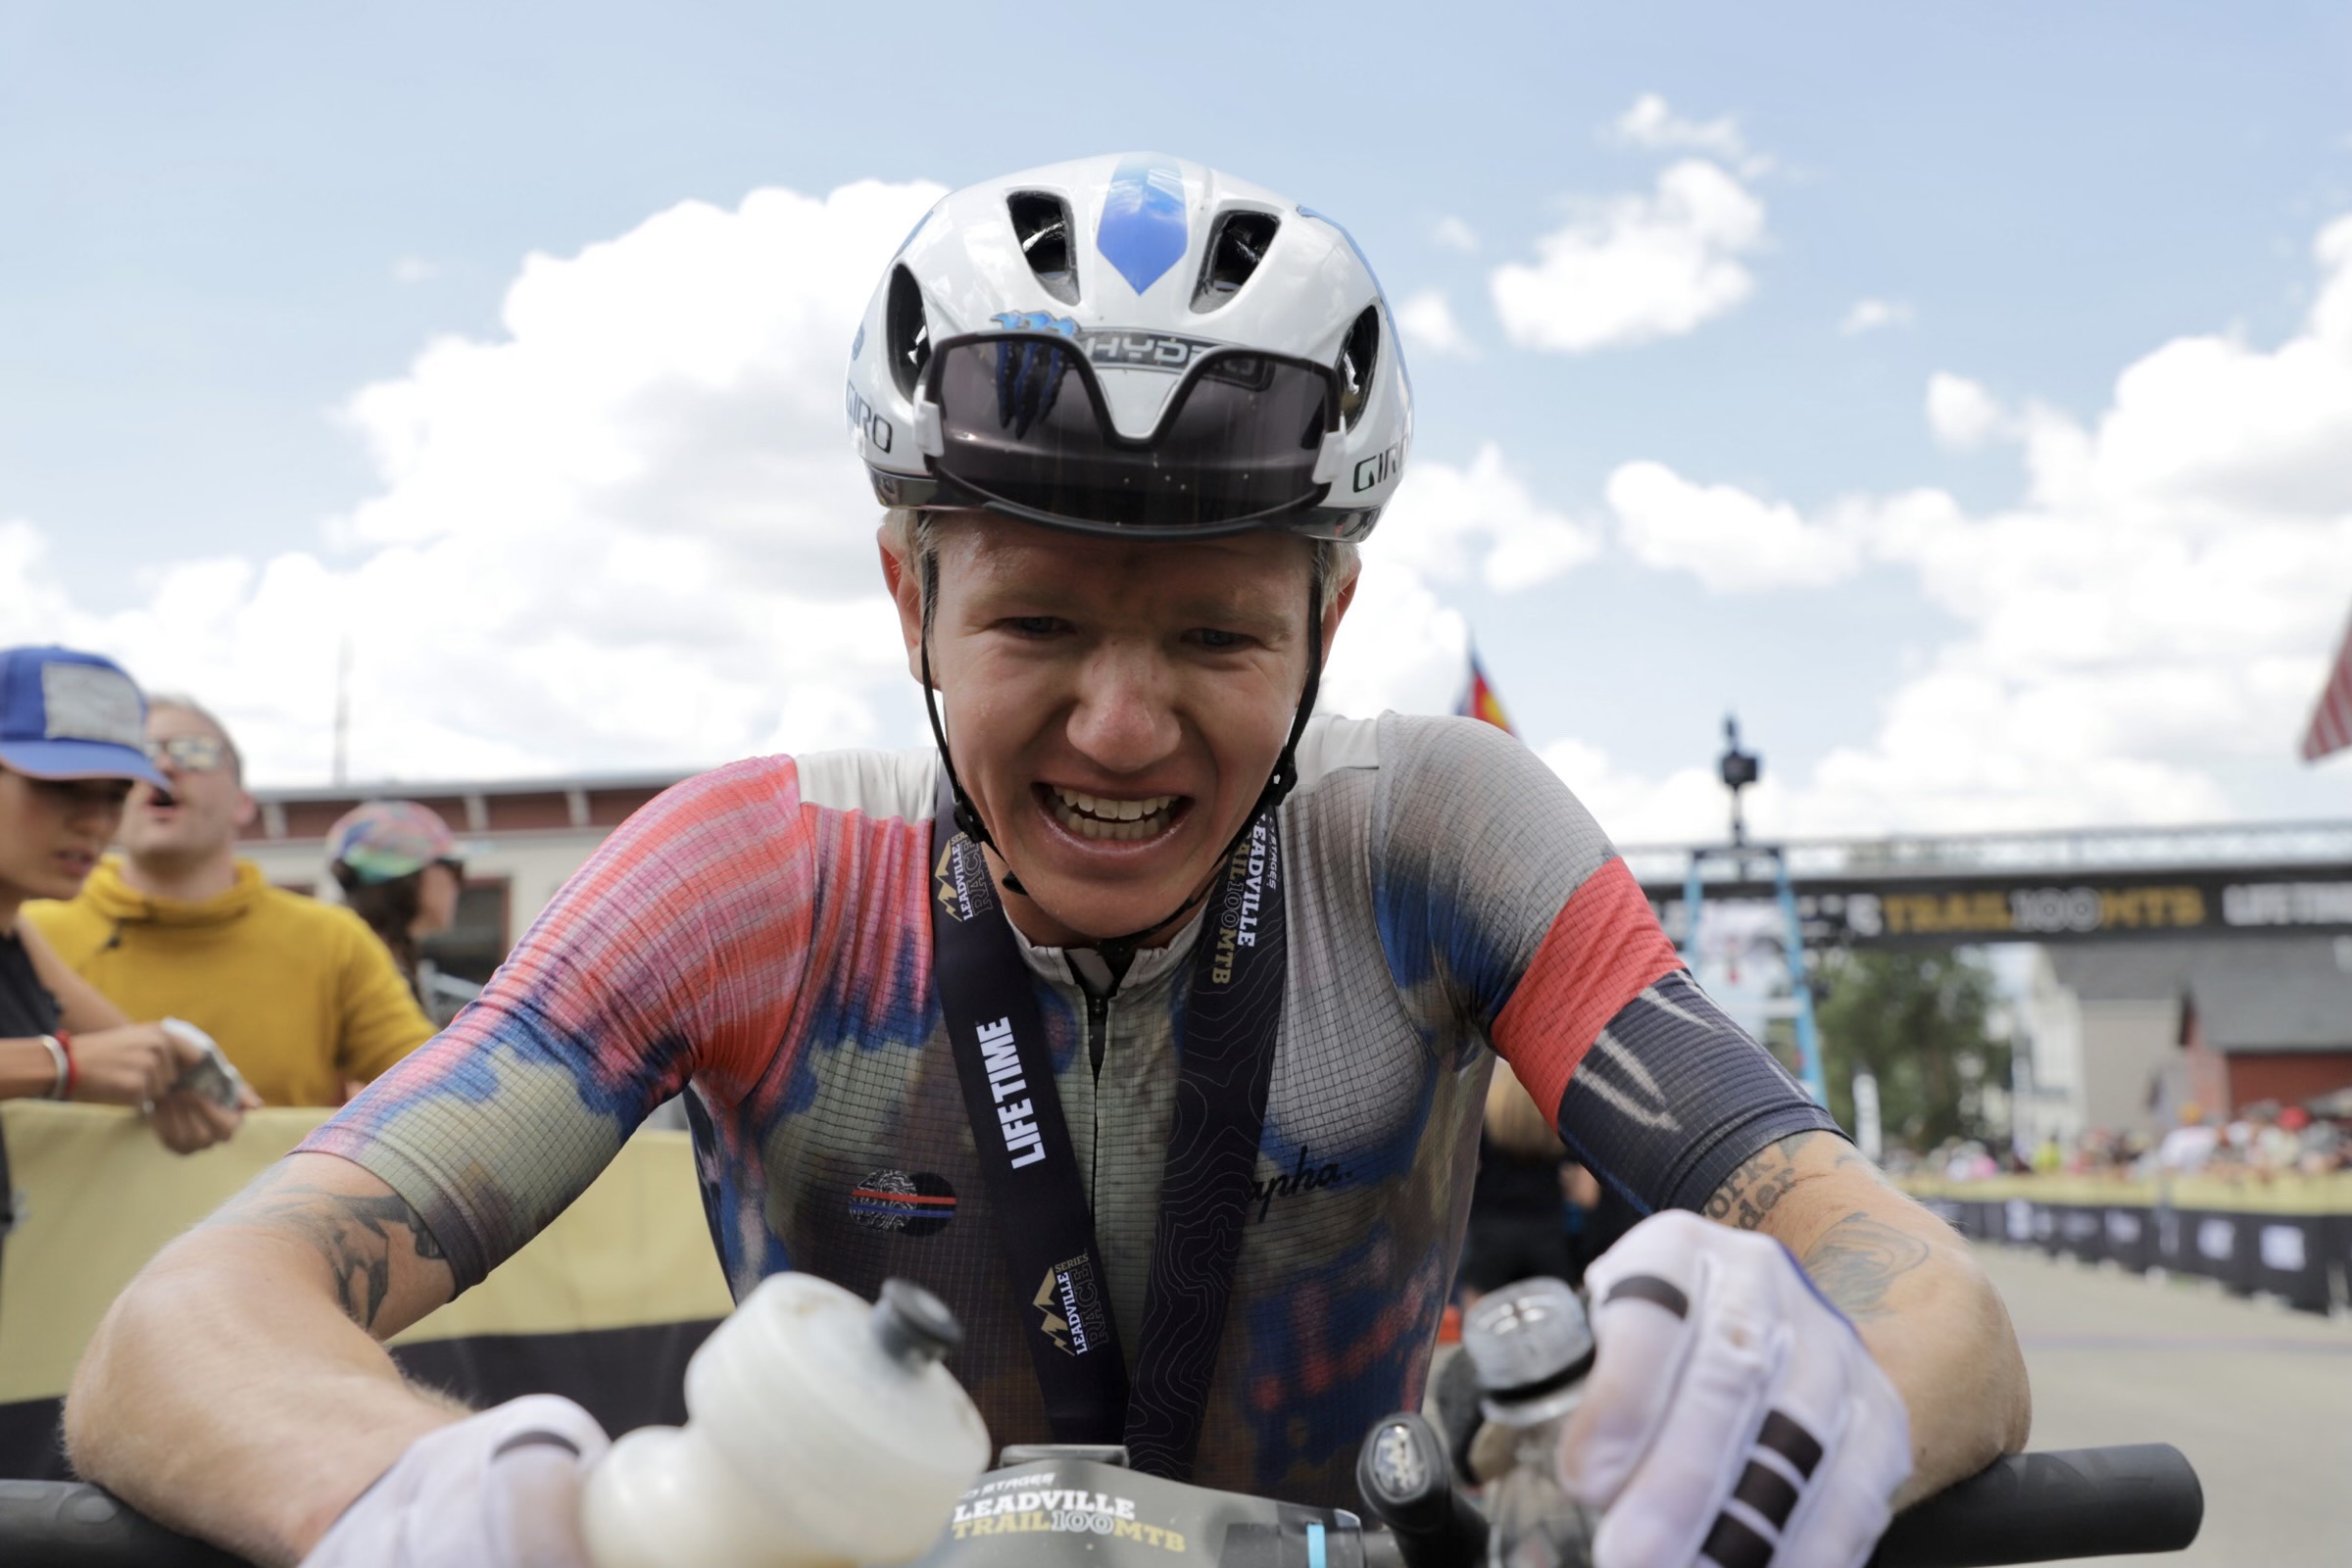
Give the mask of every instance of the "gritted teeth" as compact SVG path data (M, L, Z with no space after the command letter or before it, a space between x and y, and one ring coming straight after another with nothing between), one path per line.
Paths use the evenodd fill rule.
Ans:
M1074 833L1090 839L1123 842L1144 840L1166 830L1173 820L1173 807L1181 797L1169 795L1124 800L1103 798L1058 786L1050 786L1048 803L1057 822Z
M1103 821L1134 821L1164 812L1178 798L1170 795L1125 800L1099 797L1054 785L1054 793L1059 802L1080 813Z

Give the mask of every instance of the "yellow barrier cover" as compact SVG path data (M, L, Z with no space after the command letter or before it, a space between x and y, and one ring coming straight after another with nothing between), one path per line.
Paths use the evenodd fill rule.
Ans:
M145 1262L296 1145L330 1113L320 1109L270 1108L252 1112L233 1140L186 1157L166 1151L139 1118L123 1108L19 1100L0 1102L0 1113L19 1208L19 1223L0 1250L0 1403L60 1396L105 1308ZM674 1131L643 1131L631 1139L611 1166L555 1223L477 1287L400 1336L396 1344L488 1335L548 1334L716 1319L732 1307L702 1210L689 1135Z

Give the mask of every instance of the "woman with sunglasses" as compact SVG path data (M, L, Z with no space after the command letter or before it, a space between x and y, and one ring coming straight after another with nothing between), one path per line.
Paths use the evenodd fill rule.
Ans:
M61 961L20 910L28 900L74 898L114 835L134 781L162 782L143 753L145 700L128 676L107 659L50 646L0 651L0 1098L48 1098L139 1106L146 1110L160 1140L175 1152L190 1152L231 1136L243 1117L174 1084L202 1055L200 1047L155 1022L135 1022Z
M443 818L429 808L412 801L366 802L337 820L325 835L330 871L344 895L344 902L383 942L421 1006L438 1021L446 1021L451 985L472 990L435 975L421 953L421 942L453 926L465 874L452 833Z

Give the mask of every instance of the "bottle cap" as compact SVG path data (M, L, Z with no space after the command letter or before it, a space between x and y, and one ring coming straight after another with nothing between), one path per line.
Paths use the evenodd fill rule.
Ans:
M884 1352L912 1373L943 1358L961 1347L963 1333L949 1307L933 1294L908 1280L894 1277L885 1281L880 1298L869 1315L870 1329Z
M1585 1309L1573 1290L1559 1279L1540 1278L1516 1283L1483 1297L1463 1320L1463 1347L1478 1374L1487 1406L1519 1406L1574 1386L1591 1366L1595 1348Z

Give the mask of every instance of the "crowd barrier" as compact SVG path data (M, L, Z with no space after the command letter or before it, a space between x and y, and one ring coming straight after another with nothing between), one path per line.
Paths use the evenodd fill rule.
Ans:
M646 1131L634 1137L597 1182L554 1224L474 1289L396 1338L392 1351L410 1375L480 1405L542 1390L572 1396L615 1433L648 1423L683 1421L681 1384L686 1359L731 1305L702 1209L689 1138L682 1132ZM328 1113L322 1110L268 1109L251 1113L235 1139L193 1156L174 1156L129 1112L104 1107L11 1100L0 1104L19 1220L0 1248L0 1478L57 1478L67 1474L57 1439L59 1403L84 1347L108 1305L144 1262L299 1142Z
M2082 1177L2008 1177L1957 1184L1912 1178L1900 1185L1967 1237L2032 1248L2088 1262L2109 1261L2136 1273L2155 1268L2217 1280L2234 1294L2268 1293L2302 1310L2324 1313L2352 1298L2352 1172L2323 1177L2279 1177L2267 1182L2191 1178L2147 1183Z

